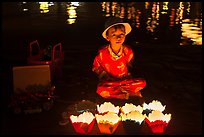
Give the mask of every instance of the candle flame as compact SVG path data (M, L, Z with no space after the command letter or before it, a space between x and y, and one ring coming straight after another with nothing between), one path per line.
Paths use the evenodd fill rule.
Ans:
M95 116L97 123L111 123L109 124L113 125L119 122L121 119L116 113L112 112L107 112L109 113L103 114L105 115L95 114Z
M171 118L171 114L164 114L160 111L156 110L154 110L148 115L147 119L151 122L158 120L161 120L166 122L167 124L169 122Z
M139 122L141 124L146 117L146 114L143 115L143 114L136 110L134 111L132 111L126 114L121 113L120 116L121 114L122 121L131 120L132 121Z
M81 122L90 124L92 122L95 117L94 116L91 112L86 111L84 112L78 116L71 115L70 118L73 123L76 122Z
M100 113L113 112L117 114L119 113L119 106L113 106L115 105L110 102L104 102L104 103L99 106L98 104L97 107L97 111Z
M144 103L143 106L143 110L147 109L152 110L157 110L163 112L165 109L166 105L163 106L161 102L157 100L154 100L148 104Z
M139 105L137 106L131 103L124 103L126 104L122 107L121 108L121 112L126 114L132 111L136 111L136 110L140 112L141 114L143 112L143 108Z

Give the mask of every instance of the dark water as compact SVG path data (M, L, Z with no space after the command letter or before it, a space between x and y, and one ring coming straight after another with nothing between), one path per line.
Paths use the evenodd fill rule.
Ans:
M2 5L2 19L3 47L2 51L6 51L3 54L4 60L11 63L16 61L20 63L25 60L28 53L28 46L30 42L37 39L42 47L43 48L49 45L53 45L59 42L61 42L64 48L68 49L91 50L96 50L98 47L106 42L102 37L101 34L103 30L105 18L109 16L118 16L130 23L133 29L131 33L126 37L126 42L133 46L138 45L145 47L145 46L156 47L155 45L160 45L164 47L193 46L202 46L202 2L124 2L81 2L77 3L65 2L4 2ZM14 60L9 57L10 54L17 55Z
M130 44L135 52L135 73L147 79L147 86L144 90L144 96L150 101L155 98L160 100L166 104L173 118L168 130L169 134L202 134L202 128L202 66L202 2L171 2L167 3L159 2L116 2L106 2L102 3L98 2L79 2L79 5L73 4L69 2L48 2L44 3L34 2L4 2L2 5L2 35L0 75L3 80L3 100L8 99L9 95L12 91L12 70L13 66L26 65L26 60L28 56L28 47L30 42L34 40L38 40L40 45L43 47L61 42L65 53L63 82L56 86L60 93L63 100L73 102L73 100L84 98L91 98L95 99L95 90L97 83L96 79L92 79L91 65L99 47L107 42L101 36L104 26L105 17L111 16L119 16L131 24L133 31L127 36L126 43ZM58 121L62 111L66 108L66 104L58 103L51 114L36 116L40 120L10 117L5 114L3 118L4 123L3 128L4 134L29 134L33 133L56 134L62 134L61 129L64 134L69 134L66 128L58 127ZM30 124L29 120L33 121L33 126L28 126Z
M189 44L196 45L202 45L202 2L124 2L77 2L73 3L67 2L19 2L15 3L3 3L3 31L14 30L18 31L27 30L27 35L34 33L33 30L38 31L50 31L50 33L58 33L59 36L63 34L55 31L63 29L67 33L69 32L73 34L73 38L76 35L80 35L80 38L87 35L83 33L88 33L90 36L90 32L95 33L96 37L90 37L86 39L90 41L95 39L99 40L101 36L100 34L103 30L104 19L109 16L117 16L122 18L126 21L130 23L133 28L133 30L128 39L137 43L139 42L148 44L152 43L185 45ZM85 28L87 32L79 33L80 28ZM59 39L61 42L63 39Z

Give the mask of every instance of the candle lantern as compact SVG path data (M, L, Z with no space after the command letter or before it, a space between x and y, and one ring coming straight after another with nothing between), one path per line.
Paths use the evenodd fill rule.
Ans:
M161 112L163 112L165 109L166 105L162 105L162 103L161 102L157 100L154 100L148 104L144 103L143 105L143 109L144 113L148 114L153 110L157 110Z
M97 123L99 129L101 133L106 134L113 134L117 128L121 119L116 113L112 112L106 112L108 113L101 115L99 114L95 114L95 116Z
M109 112L112 112L118 114L120 109L120 107L118 106L116 106L110 102L104 102L103 104L99 105L97 105L97 110L99 114L105 114Z
M171 114L164 114L160 111L156 110L154 110L150 113L149 113L148 117L145 118L145 121L151 129L152 132L155 133L163 133L168 125L169 121L170 123L171 118Z
M124 128L127 134L140 134L140 132L141 126L146 116L146 114L143 115L140 111L136 110L132 110L134 111L130 111L130 112L125 114L123 113L120 114L123 125Z
M141 114L143 111L143 109L140 105L136 106L134 104L130 103L125 103L125 105L121 107L120 111L121 109L121 113L126 114L127 114L132 111L139 111Z
M85 111L87 112L84 112L78 116L71 115L70 118L72 124L76 132L80 134L87 134L91 132L93 128L94 124L95 117L94 116L91 112Z

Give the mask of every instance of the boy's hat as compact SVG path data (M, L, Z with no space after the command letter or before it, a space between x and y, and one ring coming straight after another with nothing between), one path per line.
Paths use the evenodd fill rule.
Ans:
M132 29L129 23L124 23L121 18L115 17L110 17L105 23L105 29L102 34L102 35L106 40L106 33L108 29L115 25L121 24L125 26L126 36L129 32L130 34L130 32Z

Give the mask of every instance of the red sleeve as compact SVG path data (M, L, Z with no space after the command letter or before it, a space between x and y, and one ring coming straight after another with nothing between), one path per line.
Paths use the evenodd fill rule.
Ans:
M99 72L100 70L101 72L100 61L101 63L100 58L99 53L95 58L93 63L92 70L94 72L98 74Z
M127 64L128 62L129 64L132 60L133 62L134 56L134 54L131 48L127 46L125 46L124 50L126 57Z
M101 63L102 63L101 56L102 53L99 51L98 55L95 57L92 68L92 71L96 73L99 77L99 78L103 76L105 72L105 71L102 66Z

